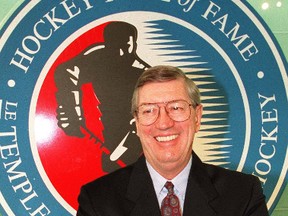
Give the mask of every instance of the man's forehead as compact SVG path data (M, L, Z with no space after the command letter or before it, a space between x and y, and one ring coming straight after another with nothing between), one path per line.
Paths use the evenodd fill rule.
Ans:
M179 100L185 100L189 99L189 97L183 81L181 80L170 80L172 81L158 82L150 82L145 84L141 87L139 88L138 95L138 105L144 103L163 103L168 101Z

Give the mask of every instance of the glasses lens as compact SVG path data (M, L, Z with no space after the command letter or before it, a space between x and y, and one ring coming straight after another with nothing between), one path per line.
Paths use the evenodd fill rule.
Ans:
M190 115L190 111L189 106L190 106L188 102L180 100L181 101L173 101L168 103L166 107L166 109L171 119L173 119L175 121L184 121L188 119Z
M142 104L138 109L138 117L141 124L145 125L149 125L153 123L157 118L158 117L159 109L158 105L154 104Z

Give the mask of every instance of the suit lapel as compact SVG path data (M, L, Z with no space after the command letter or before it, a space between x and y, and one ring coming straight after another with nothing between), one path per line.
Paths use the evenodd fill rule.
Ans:
M218 194L213 185L210 178L207 173L203 164L196 154L193 153L193 160L191 170L189 176L185 199L183 216L197 215L198 216L217 216L218 208L220 210L222 205L218 196ZM128 186L126 197L134 204L131 208L132 210L130 215L133 216L148 216L146 215L160 216L161 214L159 207L158 202L150 175L146 165L145 159L146 158L142 157L135 163Z
M141 157L137 162L134 167L128 186L126 197L135 204L132 211L130 215L141 216L153 215L154 216L160 215L160 211L157 198L155 192L151 177L150 176L149 172L146 166L146 162L144 157Z
M193 160L188 182L185 199L184 210L183 216L197 215L198 216L216 216L217 209L221 206L220 201L218 198L218 194L211 182L211 180L204 169L203 165L201 161L196 154L193 154Z

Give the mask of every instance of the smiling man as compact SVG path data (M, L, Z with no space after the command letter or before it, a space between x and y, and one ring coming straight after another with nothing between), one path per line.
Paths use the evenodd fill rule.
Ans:
M134 106L132 111L135 115L137 129L137 133L142 144L143 150L147 160L154 169L161 175L167 179L172 179L180 173L188 163L192 154L192 146L195 133L200 129L200 121L202 114L202 106L200 103L200 99L198 90L194 83L189 78L187 81L192 90L190 96L186 87L184 78L166 81L167 77L162 78L160 73L159 78L155 77L158 81L138 83L138 89L134 94L135 101L132 102L138 106ZM144 80L149 79L150 73L146 73L142 76ZM145 74L148 74L147 78L145 78Z
M188 216L192 215L201 216L268 216L265 200L259 180L253 176L202 163L196 154L192 150L195 133L199 132L203 107L200 101L200 93L194 82L188 78L180 69L170 66L157 66L148 69L142 73L136 85L132 100L132 113L136 121L137 133L142 145L144 154L136 163L94 181L82 187L79 197L79 203L78 216L100 216L104 215L123 216L133 215L137 216L148 215L155 216L159 215L166 216Z

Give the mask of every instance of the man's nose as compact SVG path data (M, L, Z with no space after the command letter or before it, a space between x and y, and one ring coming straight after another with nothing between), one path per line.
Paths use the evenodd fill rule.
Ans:
M161 107L159 111L159 115L157 120L156 121L156 126L160 129L167 129L173 126L174 124L174 120L170 118L169 114L168 113L165 108L166 107Z

